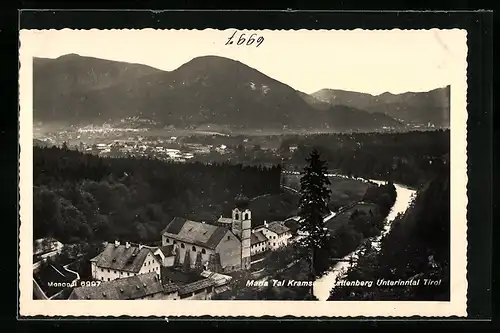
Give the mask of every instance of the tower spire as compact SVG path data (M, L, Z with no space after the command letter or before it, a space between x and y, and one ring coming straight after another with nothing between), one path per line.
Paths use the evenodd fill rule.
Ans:
M249 202L249 198L244 195L242 190L240 193L240 194L237 195L235 199L235 207L239 208L240 209L244 209L248 208ZM240 187L243 188L243 186Z

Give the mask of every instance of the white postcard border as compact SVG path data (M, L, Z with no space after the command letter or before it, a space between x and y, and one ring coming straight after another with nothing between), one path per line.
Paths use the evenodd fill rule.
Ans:
M20 62L19 81L20 99L19 130L20 152L19 156L20 170L19 189L20 193L19 252L19 307L21 316L149 316L172 317L176 316L257 317L263 316L326 317L406 317L411 316L440 317L455 316L462 317L467 315L467 222L466 218L468 198L467 191L467 31L458 29L450 29L463 44L463 50L455 50L453 65L456 73L451 83L451 113L450 117L451 137L451 150L450 154L451 172L451 256L450 260L451 298L450 302L373 301L243 301L214 301L144 300L140 303L125 301L32 300L33 276L32 266L33 210L33 127L32 110L33 94L32 90L33 56L27 36L42 31L20 30ZM326 33L330 30L310 30L311 36ZM213 28L200 31L209 35ZM143 29L144 33L154 29ZM257 31L264 34L266 30Z

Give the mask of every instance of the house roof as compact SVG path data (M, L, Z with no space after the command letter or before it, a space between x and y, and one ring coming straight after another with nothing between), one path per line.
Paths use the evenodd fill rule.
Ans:
M207 278L202 280L194 282L181 286L180 285L179 292L178 290L179 295L183 295L196 291L203 289L208 287L215 286L216 282L211 279Z
M169 293L173 293L178 291L179 290L179 286L174 283L168 283L163 286L164 290L164 292L168 294Z
M200 273L202 277L211 279L215 282L215 286L220 286L228 284L232 279L232 277L231 276L218 273L205 270Z
M150 273L142 274L125 278L117 279L112 281L102 282L97 286L91 287L78 287L74 289L69 298L70 299L76 299L103 300L107 299L112 300L125 300L136 299L162 292L166 292L159 277L154 271ZM168 292L173 292L170 287Z
M105 248L98 256L94 257L91 261L95 261L98 267L116 270L131 272L135 273L139 272L148 254L150 253L157 259L150 248L146 247L139 248L141 247L131 245L127 249L126 245L121 244L117 246L113 243L109 243Z
M251 245L257 244L260 243L265 242L268 240L266 236L261 232L263 231L257 231L251 234Z
M208 248L213 249L218 245L228 231L226 228L209 224L197 222L178 217L175 217L162 232L162 235L166 235L171 238L191 244L193 244Z
M278 221L274 221L270 223L269 223L266 228L271 231L279 235L289 231L291 230L282 223L283 222Z

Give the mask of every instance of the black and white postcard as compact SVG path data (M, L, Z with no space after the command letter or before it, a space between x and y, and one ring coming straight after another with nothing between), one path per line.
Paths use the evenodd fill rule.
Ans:
M20 314L26 316L273 316L320 317L466 316L467 288L467 129L467 32L459 29L399 30L154 30L63 30L20 30Z

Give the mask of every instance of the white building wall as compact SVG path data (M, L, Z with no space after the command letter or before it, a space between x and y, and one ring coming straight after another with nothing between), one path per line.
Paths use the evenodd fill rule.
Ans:
M163 265L166 267L172 267L174 264L175 256L171 256L169 257L165 257Z
M254 255L265 251L268 249L267 242L262 242L260 243L259 243L252 245L251 250L251 255Z
M277 246L278 237L279 236L275 233L264 227L259 227L261 228L256 229L256 231L260 231L265 235L268 240L267 244L269 249L274 250L278 248L279 246L278 244Z
M289 240L292 236L290 232L286 232L279 235L263 226L258 228L254 231L260 231L268 238L267 247L272 250L275 250L281 247L289 245L288 244Z
M292 236L290 232L288 232L278 235L277 242L276 242L278 247L283 247L288 245L289 240Z
M135 273L118 270L109 269L107 268L97 267L95 262L91 262L92 275L95 280L106 281L110 281L121 278L124 278L140 274L151 272L155 272L160 276L160 268L161 264L150 252L146 258L143 265L138 273Z
M155 272L158 275L160 275L161 264L158 260L158 259L154 257L152 253L150 252L146 257L142 266L139 272L139 274L143 274L151 272Z

